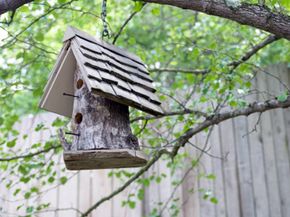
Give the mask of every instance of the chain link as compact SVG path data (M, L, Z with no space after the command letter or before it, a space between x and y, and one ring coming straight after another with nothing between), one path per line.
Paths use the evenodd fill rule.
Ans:
M107 37L109 37L109 33L107 24L106 20L107 12L107 0L103 0L102 5L102 10L101 17L103 25L102 38Z

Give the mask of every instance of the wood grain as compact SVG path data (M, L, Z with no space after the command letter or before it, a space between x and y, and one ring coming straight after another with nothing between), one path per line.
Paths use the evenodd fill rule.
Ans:
M98 150L76 151L78 152L72 151L68 151L64 152L64 159L67 169L72 170L95 169L121 168L132 167L141 167L147 163L147 157L141 151L137 151L125 149L120 149L118 150Z

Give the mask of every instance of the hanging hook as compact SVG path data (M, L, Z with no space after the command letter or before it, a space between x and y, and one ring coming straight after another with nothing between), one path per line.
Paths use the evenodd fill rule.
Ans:
M102 38L103 39L105 37L109 37L109 33L107 24L106 19L107 13L106 9L107 11L107 0L103 0L102 5L102 10L101 17L103 25Z

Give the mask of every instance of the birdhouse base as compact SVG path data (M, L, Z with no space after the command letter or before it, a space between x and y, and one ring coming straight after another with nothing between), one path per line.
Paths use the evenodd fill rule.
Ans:
M65 165L68 170L81 170L102 169L122 168L139 167L144 166L147 162L147 157L142 151L126 149L117 149L115 150L88 150L68 151L64 151L64 156L63 154Z

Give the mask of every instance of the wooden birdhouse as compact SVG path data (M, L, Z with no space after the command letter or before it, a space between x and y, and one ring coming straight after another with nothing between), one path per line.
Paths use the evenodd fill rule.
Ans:
M146 157L140 150L137 137L133 135L130 126L128 105L157 116L162 113L161 104L154 93L156 91L152 85L152 81L145 66L138 57L122 49L95 38L84 32L71 27L68 28L63 39L64 45L59 55L53 70L50 76L40 103L40 108L71 118L71 132L67 132L73 139L71 145L67 142L63 135L61 135L64 152L64 159L67 169L75 170L88 169L114 168L129 167L137 167L146 164Z

